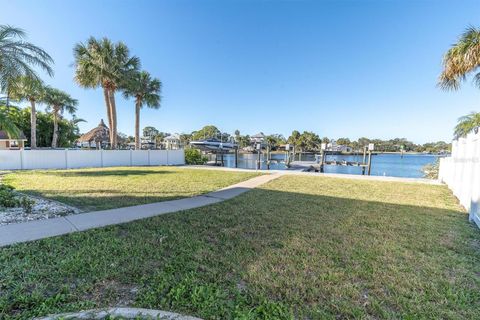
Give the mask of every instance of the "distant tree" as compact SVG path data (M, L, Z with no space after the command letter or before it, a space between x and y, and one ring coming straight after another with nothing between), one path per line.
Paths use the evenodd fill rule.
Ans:
M350 146L351 144L351 142L349 138L338 138L336 141L338 145Z
M150 126L146 126L148 127L144 127L143 131L142 129L143 136L147 138L152 139L159 134L159 132L157 128Z
M145 71L140 72L133 72L125 82L123 89L125 99L126 98L133 97L135 100L135 149L140 149L140 110L145 105L150 108L156 109L160 108L161 96L160 97L161 84L160 80L151 77L149 73Z
M56 149L58 142L58 123L64 112L66 111L71 114L75 113L77 109L78 101L65 92L51 87L46 87L43 102L48 106L46 111L50 111L53 117L53 127L54 125L51 147Z
M201 129L197 131L192 132L192 140L200 140L212 138L219 138L221 134L220 130L216 127L212 125L208 125L206 126L205 126Z
M24 76L33 79L40 80L35 69L39 68L47 72L48 75L53 76L53 71L52 66L54 62L50 55L40 48L25 40L27 34L21 29L6 25L0 25L0 92L6 93L6 107L9 108L10 87L16 80Z

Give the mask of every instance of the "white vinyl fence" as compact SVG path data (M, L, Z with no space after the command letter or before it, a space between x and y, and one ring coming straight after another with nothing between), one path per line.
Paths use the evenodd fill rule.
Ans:
M446 183L460 202L469 212L469 216L470 220L475 221L480 228L480 131L470 133L466 138L460 138L452 142L452 156L440 159L439 180Z
M81 150L69 150L0 150L0 169L6 170L39 169L64 169L94 167L133 166L183 165L185 164L184 150Z

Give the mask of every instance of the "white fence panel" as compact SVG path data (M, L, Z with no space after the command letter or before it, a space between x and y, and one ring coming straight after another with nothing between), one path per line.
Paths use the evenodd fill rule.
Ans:
M446 183L460 202L469 212L470 220L475 221L480 227L480 132L475 133L471 132L467 137L458 139L452 143L452 157L440 159L439 178L442 182Z
M23 150L23 169L66 169L66 154L65 150Z
M164 150L154 150L150 151L150 165L167 165L168 163L168 152L170 151Z
M73 168L96 167L102 167L102 150L67 150L67 168Z
M0 170L7 170L34 169L63 169L76 168L99 167L128 166L144 166L167 165L185 165L184 150L90 150L0 150Z
M0 169L21 169L22 167L22 151L18 150L0 150Z
M185 163L185 155L184 150L168 150L168 164L171 165L180 165Z
M147 150L135 150L133 151L132 152L132 165L135 166L146 166L150 165L149 162L149 151Z

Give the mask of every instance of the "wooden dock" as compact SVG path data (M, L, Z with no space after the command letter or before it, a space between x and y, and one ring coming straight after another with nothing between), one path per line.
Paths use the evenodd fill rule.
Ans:
M286 170L298 171L309 172L322 172L321 163L314 161L294 161L290 163L290 167ZM367 168L369 164L365 164L360 162L348 161L343 160L341 161L325 161L322 165L347 166L362 167Z

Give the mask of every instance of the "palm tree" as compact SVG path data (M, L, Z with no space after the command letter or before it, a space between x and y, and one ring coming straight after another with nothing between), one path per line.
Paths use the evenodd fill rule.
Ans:
M37 145L36 132L36 102L42 100L45 93L45 89L42 82L38 78L34 78L27 76L22 76L22 77L15 79L15 81L9 85L9 90L11 95L13 99L20 100L29 101L31 105L31 138L30 145L32 149L35 149Z
M12 82L22 76L27 76L27 77L39 80L38 76L34 69L36 67L44 70L51 76L54 74L52 69L53 59L42 49L24 40L27 34L21 29L6 25L0 25L0 91L6 94L6 106L9 107L10 87Z
M470 26L466 30L461 36L456 44L451 47L444 56L443 63L444 68L439 78L439 85L442 89L449 90L456 90L460 88L460 83L466 79L467 75L474 73L474 83L480 88L480 72L477 72L480 65L480 29Z
M471 112L470 114L463 116L458 119L458 123L455 128L454 132L455 138L464 137L469 133L476 128L480 127L480 113L475 112Z
M137 72L132 75L125 84L124 89L124 97L129 98L131 97L135 99L135 149L140 149L140 109L145 105L150 108L158 109L160 106L161 98L160 93L162 84L159 79L154 78L152 79L149 73L145 71Z
M115 98L114 94L119 87L121 83L125 82L125 78L129 76L131 72L138 70L140 63L139 59L135 56L131 57L127 46L121 42L115 44L106 38L99 40L92 37L85 43L78 43L74 48L75 65L76 69L75 74L75 80L81 87L88 88L93 88L102 87L103 91L110 131L110 141L112 149L117 147L117 118Z
M45 90L45 95L42 101L47 105L51 112L53 116L53 123L54 127L51 147L56 149L58 140L58 124L59 118L63 115L64 111L74 114L77 109L78 101L72 98L69 94L65 92L55 88L47 87Z

